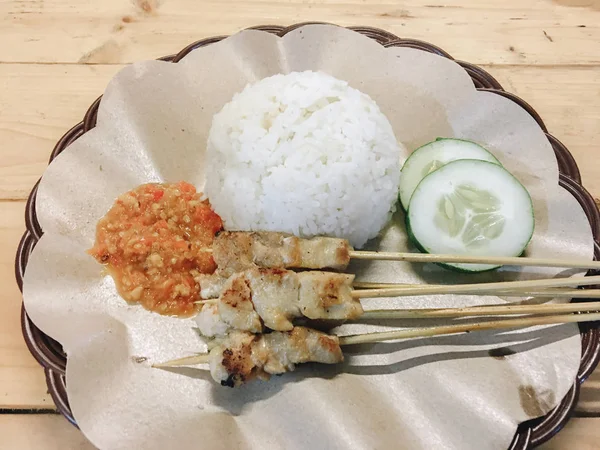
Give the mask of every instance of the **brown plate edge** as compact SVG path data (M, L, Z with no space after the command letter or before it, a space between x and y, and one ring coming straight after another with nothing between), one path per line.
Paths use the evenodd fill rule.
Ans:
M600 331L597 323L580 324L582 344L582 358L576 381L558 406L546 415L520 424L508 450L519 450L535 447L547 441L562 429L569 419L575 407L579 394L580 386L596 367L600 359ZM538 123L546 135L555 152L560 174L559 184L570 192L578 200L585 212L591 225L595 242L595 260L600 259L600 214L592 197L581 185L580 172L574 159L566 147L556 138L550 134L538 113L526 102L513 94L506 92L495 78L478 66L462 61L455 61L464 68L471 77L476 88L504 96L523 107ZM44 368L48 389L60 413L76 426L67 398L65 379L66 356L62 351L60 344L43 333L32 323L23 306L21 317L22 332L26 343L31 353ZM29 255L42 234L36 215L35 204L38 182L33 188L26 205L26 230L18 247L15 260L15 274L18 286L22 290L23 276ZM438 47L423 41L401 38L381 29L363 26L348 27L374 40L386 47L395 46L415 48L452 59L448 53ZM89 108L82 122L76 125L59 140L51 153L50 162L71 143L95 126L101 96ZM194 49L222 40L227 36L217 36L194 42L175 55L166 56L158 59L176 63ZM265 25L250 28L282 36L299 27L318 22L294 24L288 27Z

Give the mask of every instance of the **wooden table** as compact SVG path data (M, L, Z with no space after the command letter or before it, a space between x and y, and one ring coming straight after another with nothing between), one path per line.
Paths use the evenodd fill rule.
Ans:
M171 54L194 40L213 35L230 34L248 26L271 23L284 25L302 21L325 21L346 25L368 25L383 28L401 36L422 39L439 45L457 58L483 66L510 91L526 99L541 114L551 132L566 144L579 164L585 186L596 196L600 196L600 165L597 152L600 148L600 0L461 0L411 0L400 2L389 0L121 0L86 1L66 0L5 0L0 3L0 146L0 287L0 413L0 448L39 449L92 448L80 432L54 413L54 404L47 394L42 370L30 355L22 339L19 323L21 296L14 281L13 262L16 246L24 228L23 211L27 194L46 167L48 156L56 140L83 116L85 109L103 90L110 78L126 63ZM584 384L574 420L544 449L574 448L583 449L600 448L600 369Z

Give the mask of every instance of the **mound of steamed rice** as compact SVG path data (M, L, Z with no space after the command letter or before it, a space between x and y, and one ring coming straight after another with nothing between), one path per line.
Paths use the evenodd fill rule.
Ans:
M247 87L239 93L214 116L208 139L205 191L216 213L220 215L229 230L259 230L287 232L304 237L323 235L345 238L358 248L377 235L391 217L397 200L401 164L406 152L397 141L390 123L372 99L344 82L325 74L307 71L269 77Z

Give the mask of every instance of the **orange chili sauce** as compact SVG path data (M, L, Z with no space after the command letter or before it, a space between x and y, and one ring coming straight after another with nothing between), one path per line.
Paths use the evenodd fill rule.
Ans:
M163 315L190 316L197 312L198 306L193 303L199 299L199 286L194 278L201 274L209 274L215 272L216 266L211 253L205 250L211 248L215 234L224 228L220 217L212 211L208 200L202 201L194 186L185 182L169 184L145 184L118 197L113 206L97 225L95 245L87 252L99 262L105 265L115 281L119 294L129 303L140 304L147 309Z

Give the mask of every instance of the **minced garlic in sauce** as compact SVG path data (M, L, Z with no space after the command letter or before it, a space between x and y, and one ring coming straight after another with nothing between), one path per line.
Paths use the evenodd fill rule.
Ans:
M115 282L120 295L130 303L139 303L149 310L165 315L190 316L198 310L194 302L199 299L199 287L193 278L202 273L213 273L216 267L210 251L215 234L224 227L219 216L213 212L208 201L202 201L201 196L191 184L184 182L170 184L145 184L120 196L110 210L98 223L95 246L88 251L96 260L105 265Z

